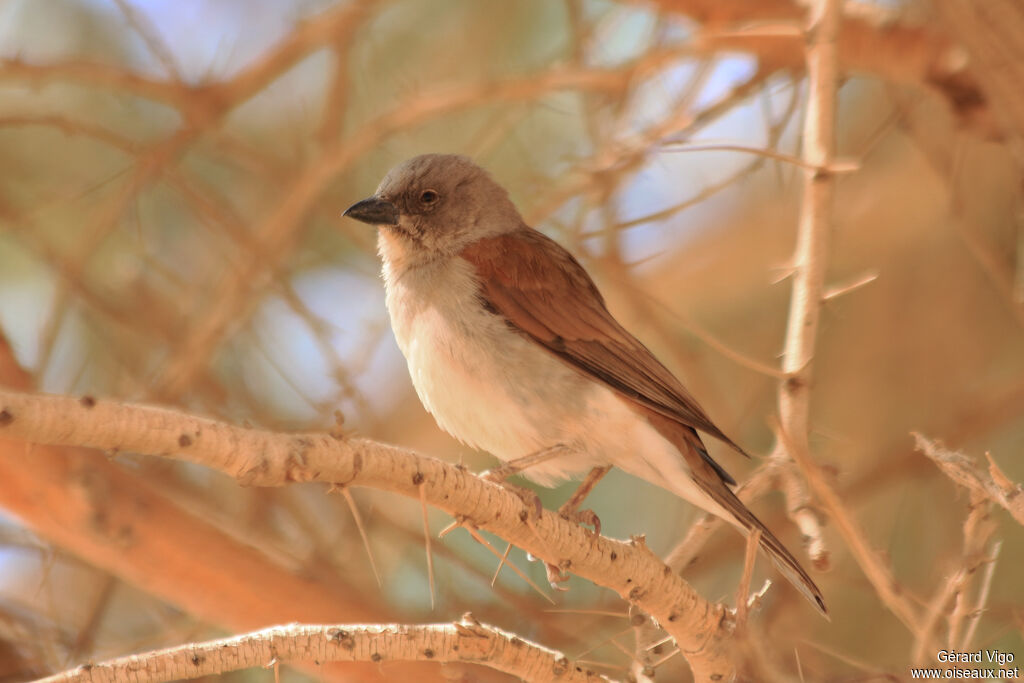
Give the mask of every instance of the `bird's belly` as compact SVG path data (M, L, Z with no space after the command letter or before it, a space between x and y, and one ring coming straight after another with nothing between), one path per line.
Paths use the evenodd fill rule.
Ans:
M574 372L535 344L491 320L480 320L473 335L464 334L458 321L441 320L435 312L424 312L416 326L418 330L409 339L406 355L413 384L423 404L442 428L464 443L487 451L505 461L522 457L564 441L566 436L565 426L577 412L572 406L579 393L581 381ZM579 457L567 456L528 472L534 476L551 470L549 478L587 468L587 463L569 463ZM495 317L483 310L490 319Z
M420 399L440 427L465 444L486 451L503 460L513 460L561 443L575 451L531 468L523 474L543 484L578 475L600 462L600 457L581 449L579 426L587 410L587 400L594 384L535 343L507 327L503 318L486 311L475 297L451 297L458 288L447 288L448 296L417 304L408 297L388 297L395 337L408 363L411 380Z

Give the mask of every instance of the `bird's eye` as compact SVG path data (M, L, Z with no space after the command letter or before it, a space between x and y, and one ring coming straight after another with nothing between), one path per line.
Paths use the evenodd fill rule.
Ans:
M436 191L427 189L421 193L420 198L421 203L428 205L435 203L439 199L439 195Z

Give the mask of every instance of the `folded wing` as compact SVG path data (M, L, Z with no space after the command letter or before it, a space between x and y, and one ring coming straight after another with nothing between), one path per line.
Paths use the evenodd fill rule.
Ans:
M491 309L505 317L509 325L535 340L570 365L605 384L627 399L690 428L702 431L724 442L742 454L747 454L717 427L676 377L638 340L620 325L607 310L604 300L587 273L571 254L555 242L536 230L526 229L479 241L464 250L460 255L474 266L482 284L482 295ZM726 482L735 482L698 444L697 449Z

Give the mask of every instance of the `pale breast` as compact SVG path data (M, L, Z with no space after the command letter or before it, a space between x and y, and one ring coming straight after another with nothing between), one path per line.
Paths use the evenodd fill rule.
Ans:
M508 461L575 438L572 428L584 411L591 383L556 358L506 325L503 318L488 311L478 297L478 286L470 263L455 257L443 263L420 266L397 274L385 264L387 303L396 340L406 358L412 382L423 405L432 414L440 426L462 442ZM594 464L592 456L580 454L561 458L528 474L546 484L557 478L579 474Z

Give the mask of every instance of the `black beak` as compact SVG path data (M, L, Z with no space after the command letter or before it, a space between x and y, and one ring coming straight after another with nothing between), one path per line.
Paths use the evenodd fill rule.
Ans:
M373 225L398 226L399 210L392 202L375 196L365 199L354 204L344 211L343 215Z

